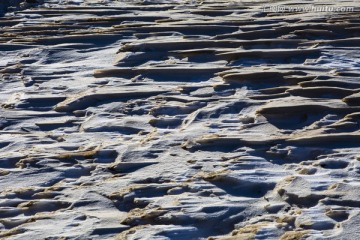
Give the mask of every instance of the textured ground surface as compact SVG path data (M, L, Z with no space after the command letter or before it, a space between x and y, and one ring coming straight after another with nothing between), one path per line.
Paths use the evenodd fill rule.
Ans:
M92 0L47 0L38 8L29 8L7 14L0 19L0 234L0 239L177 239L358 239L360 235L360 16L358 1L302 1L306 3L356 7L353 12L264 12L262 7L269 2L251 1L166 1L124 2ZM296 1L277 1L270 4L291 4Z

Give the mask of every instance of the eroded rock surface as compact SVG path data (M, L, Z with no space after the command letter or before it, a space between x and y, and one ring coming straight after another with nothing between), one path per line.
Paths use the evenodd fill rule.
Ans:
M284 12L264 11L264 5L300 6L291 1L175 1L45 0L44 4L9 13L0 18L0 101L0 238L19 239L284 239L359 239L360 195L360 52L359 2L355 1L305 1L315 6L352 7L350 12Z

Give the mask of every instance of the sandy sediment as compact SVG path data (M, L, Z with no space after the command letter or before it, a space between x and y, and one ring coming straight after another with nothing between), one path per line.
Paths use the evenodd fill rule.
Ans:
M359 6L358 1L306 1L305 5L315 6L352 7L347 11L338 12L324 11L270 11L270 6L300 7L293 1L174 1L46 0L35 8L36 1L0 2L0 14L13 2L12 9L0 19L0 150L0 239L291 239L357 239L359 235L360 207L360 62L359 45L360 41Z

